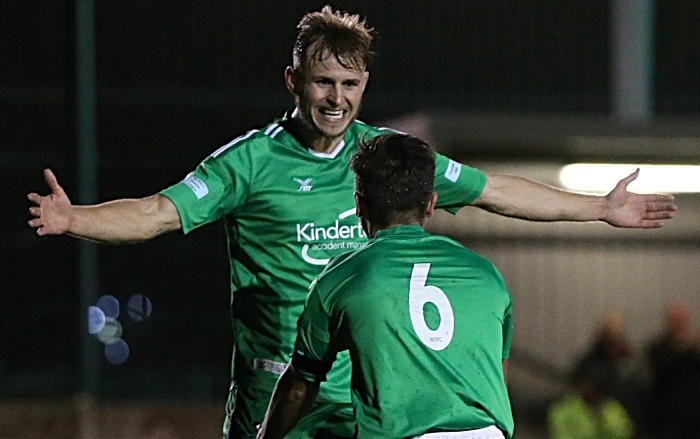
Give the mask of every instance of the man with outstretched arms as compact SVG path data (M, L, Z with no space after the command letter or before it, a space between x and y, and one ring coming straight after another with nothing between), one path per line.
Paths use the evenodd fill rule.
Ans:
M232 369L233 379L225 431L235 438L255 435L254 422L261 422L275 380L286 363L293 347L294 323L300 314L309 282L319 273L330 257L362 246L367 240L353 211L353 177L346 164L357 140L372 137L388 130L371 127L356 120L369 74L372 34L358 16L325 9L303 16L293 51L293 65L285 70L284 79L296 102L292 114L259 129L252 130L215 151L179 183L154 195L138 199L121 199L91 206L74 206L49 169L44 174L52 194L45 196L29 193L31 218L29 225L36 228L38 236L62 234L108 243L141 242L177 229L185 233L219 219L225 220L231 263L232 307L235 341ZM440 196L438 207L454 211L469 204L504 215L539 221L586 221L601 220L620 227L659 227L676 211L671 196L633 194L625 190L637 173L625 178L604 198L567 192L515 176L484 173L437 155L435 190ZM332 371L318 401L338 401L349 407L347 380L336 381ZM334 413L334 406L318 402L319 407ZM339 367L348 367L347 359L339 358ZM319 419L331 417L321 413Z
M220 216L223 209L229 241L233 288L232 308L235 330L234 379L239 392L246 393L252 389L265 389L267 398L261 397L260 417L251 416L247 423L260 422L271 390L288 361L295 334L297 320L302 308L308 286L333 255L357 249L367 244L367 237L355 213L353 197L353 176L347 164L359 138L374 136L382 132L354 120L345 131L344 139L332 156L317 154L302 147L288 129L291 120L284 118L258 131L252 131L215 152L180 184L162 191L177 206L185 233ZM442 190L439 207L451 209L467 205L477 196L484 184L484 173L460 165L440 155L439 166L435 178ZM347 405L347 416L351 419L349 387L349 362L343 356L319 396L319 402L341 402ZM244 309L243 303L256 303L254 312ZM344 433L351 437L352 428Z
M452 433L439 437L496 438L513 435L513 422L505 381L505 363L509 353L512 330L511 298L497 269L489 262L451 239L427 234L421 226L425 218L430 216L439 197L433 191L435 164L431 148L417 138L400 134L384 134L362 143L351 164L356 176L357 214L370 241L364 248L334 258L312 285L304 310L298 322L298 335L291 363L280 378L258 438L282 438L312 402L339 352L349 351L352 362L352 397L357 420L357 438L392 438L431 437L431 433Z

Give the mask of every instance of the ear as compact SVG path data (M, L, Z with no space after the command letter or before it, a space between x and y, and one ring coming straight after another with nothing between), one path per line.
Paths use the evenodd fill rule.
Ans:
M300 72L291 66L287 66L284 73L285 81L286 86L290 93L295 94L296 86Z
M354 196L356 207L356 215L358 218L362 218L362 216L364 213L364 208L363 208L361 196L356 192L355 191Z
M437 193L433 192L428 202L428 205L426 211L425 218L429 218L433 215L435 208L438 196Z

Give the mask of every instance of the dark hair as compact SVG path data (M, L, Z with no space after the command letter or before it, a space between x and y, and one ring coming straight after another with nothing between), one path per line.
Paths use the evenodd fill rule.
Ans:
M365 21L360 19L360 15L335 11L327 4L321 11L309 13L303 16L297 27L298 33L293 52L293 58L294 68L306 68L312 60L321 61L329 53L333 55L343 67L363 71L369 66L374 54L370 48L373 37L373 29L366 26Z
M434 153L431 147L425 142L415 137L403 134L392 133L381 135L368 140L358 141L358 151L353 154L350 165L355 174L355 186L367 209L367 219L379 225L402 224L417 221L421 222L425 217L427 206L433 192L435 168Z

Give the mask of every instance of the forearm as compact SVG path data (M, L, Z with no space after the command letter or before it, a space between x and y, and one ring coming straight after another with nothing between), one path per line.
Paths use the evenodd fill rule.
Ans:
M178 214L174 206L167 198L161 195L155 195L139 199L122 199L91 206L72 206L71 214L67 234L74 237L105 243L117 244L124 243L135 243L145 241L170 231L177 230L181 228Z
M608 208L608 201L605 196L600 196L576 193L563 190L521 177L501 174L487 174L487 183L482 194L472 205L506 216L536 221L595 221L604 219Z
M317 383L313 383L305 380L290 365L280 377L275 388L265 418L258 435L258 439L270 439L283 438L291 431L315 400L317 396L319 387Z

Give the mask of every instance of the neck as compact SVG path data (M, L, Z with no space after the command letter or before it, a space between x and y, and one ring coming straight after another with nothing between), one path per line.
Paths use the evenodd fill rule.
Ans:
M402 222L392 223L388 225L379 225L373 224L368 222L367 226L368 230L368 238L374 238L378 232L382 230L400 226L405 225L416 225L423 226L423 221L417 221L406 222Z
M336 138L331 138L321 135L313 126L303 119L298 108L295 108L290 118L294 122L292 125L293 134L302 145L321 153L330 154L334 151L344 138L344 134Z

